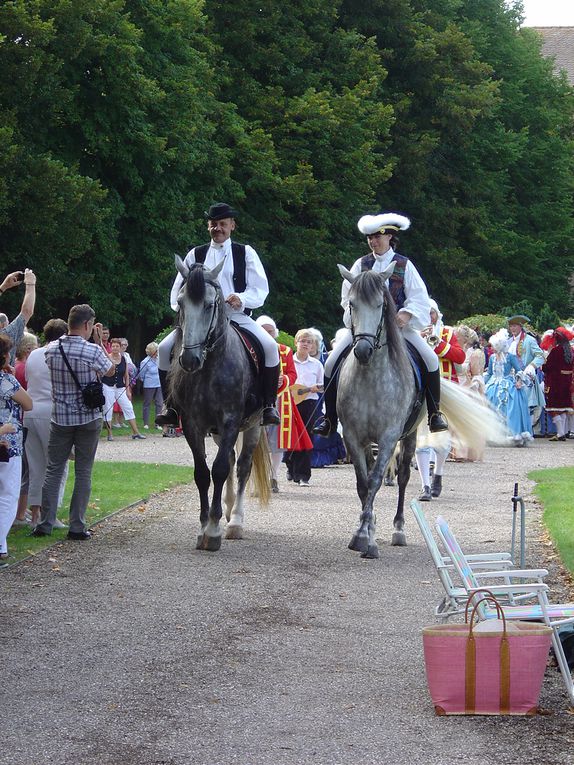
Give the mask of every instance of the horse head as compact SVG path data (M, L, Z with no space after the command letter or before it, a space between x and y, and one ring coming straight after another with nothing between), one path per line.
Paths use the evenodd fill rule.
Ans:
M220 262L214 269L209 270L200 264L194 264L189 267L176 255L175 261L177 269L183 279L177 300L179 307L179 320L182 331L182 344L178 362L185 371L193 373L201 369L208 354L223 337L226 319L221 289L217 279L225 261Z
M353 340L353 352L359 363L363 365L369 364L375 351L386 345L386 335L385 324L391 305L392 300L385 283L394 271L395 263L393 262L382 272L365 271L355 276L343 266L338 266L340 272L344 279L351 283L351 288L349 292L349 306L351 321L351 329Z

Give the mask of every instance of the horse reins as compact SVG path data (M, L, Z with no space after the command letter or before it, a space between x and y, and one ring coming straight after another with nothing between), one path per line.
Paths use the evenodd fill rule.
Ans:
M355 333L354 331L352 317L352 307L349 302L349 311L351 320L352 347L354 347L359 340L364 339L368 341L372 346L373 350L378 350L387 344L387 341L381 342L381 335L384 324L384 304L381 310L381 317L375 334L369 333Z
M211 343L210 341L211 337L215 331L216 327L214 326L219 300L218 298L214 302L210 323L204 341L190 345L182 345L181 350L191 350L197 348L202 348L202 356L204 360L207 356L224 336L225 332L221 332ZM209 280L205 280L205 283L213 286L218 294L220 294L220 290L219 285ZM229 318L225 316L225 321L229 323Z

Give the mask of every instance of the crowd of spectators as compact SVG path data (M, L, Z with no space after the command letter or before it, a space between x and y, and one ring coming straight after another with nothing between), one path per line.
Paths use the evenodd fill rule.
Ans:
M68 474L68 459L75 459L75 485L70 504L69 539L81 540L89 538L85 515L90 494L92 466L103 423L110 434L112 414L117 406L135 440L144 439L137 426L132 401L134 387L140 379L144 392L144 428L149 429L149 411L152 400L158 413L162 402L157 373L157 344L150 343L139 371L127 351L127 338L110 338L110 328L96 323L93 310L87 305L73 306L67 321L51 318L44 326L39 339L27 326L34 313L36 293L36 277L31 269L6 275L0 286L0 294L23 287L24 293L19 312L12 320L4 313L0 313L0 567L8 556L7 536L11 526L29 526L33 536L46 536L54 529L68 526L56 516L61 507ZM90 382L104 381L105 403L95 408L86 405L81 389Z

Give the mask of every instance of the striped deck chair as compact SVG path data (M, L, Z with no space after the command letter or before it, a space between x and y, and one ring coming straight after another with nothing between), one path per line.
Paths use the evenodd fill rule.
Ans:
M559 636L559 627L574 623L574 603L564 604L551 604L548 599L548 586L541 581L529 582L522 584L488 584L488 589L495 595L504 595L511 591L515 593L536 592L537 601L536 605L512 605L500 604L506 619L533 620L541 620L552 629L552 642L554 651L566 688L571 704L574 704L574 683ZM459 575L468 595L484 586L475 575L470 564L444 518L438 516L436 523L437 531L453 564ZM497 619L497 611L489 605L483 594L479 593L475 597L480 600L477 612L482 620ZM511 577L518 579L528 579L537 570L531 571L514 569Z
M451 577L451 572L455 569L449 556L442 555L420 503L416 500L412 500L410 505L428 549L442 585L446 593L435 608L435 616L439 619L445 621L450 617L459 614L464 613L468 595L467 591L464 587L455 585ZM487 553L467 555L466 558L478 578L483 582L482 586L486 586L486 580L492 578L493 570L496 577L500 576L499 572L512 569L513 565L510 552L485 552ZM511 592L508 597L509 602L515 602L516 599ZM504 578L504 582L509 584L511 580L508 574ZM519 595L518 599L525 596Z

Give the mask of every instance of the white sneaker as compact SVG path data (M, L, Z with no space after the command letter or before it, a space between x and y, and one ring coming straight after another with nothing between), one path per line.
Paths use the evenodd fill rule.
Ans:
M57 517L53 525L53 528L65 528L69 527L64 523L59 519Z
M146 430L149 430L149 425L145 425L142 427Z
M305 480L300 480L298 483L299 486L307 487L311 486L310 485L309 481Z
M114 428L118 429L122 427L119 423L113 423L112 426L112 428Z

